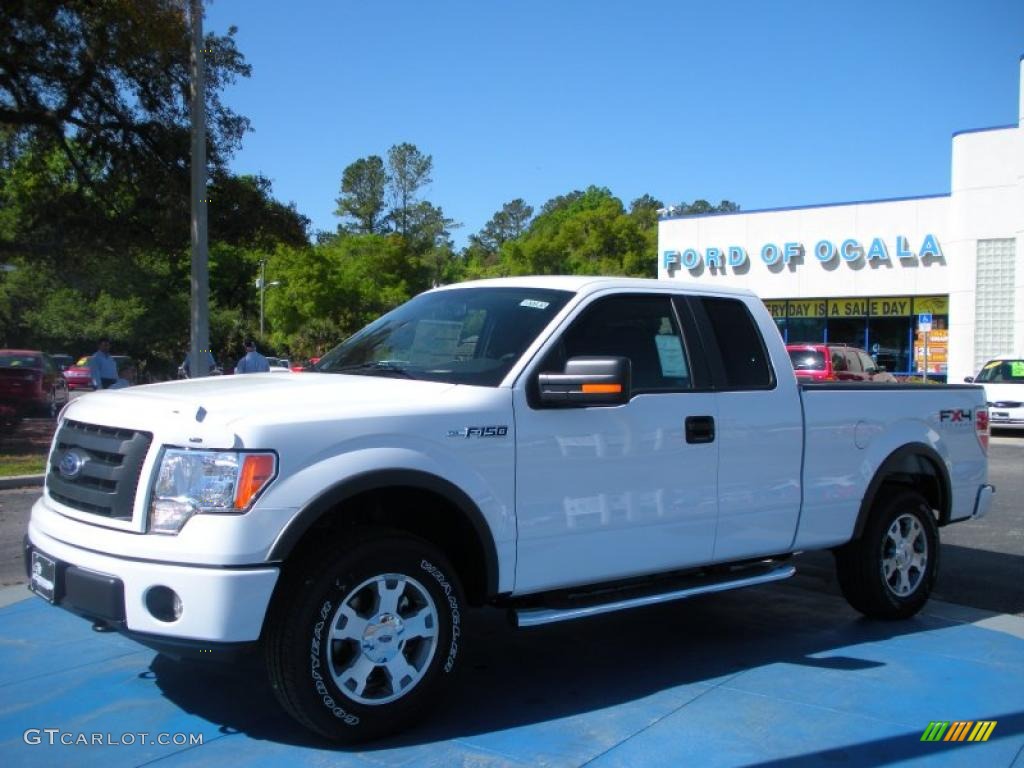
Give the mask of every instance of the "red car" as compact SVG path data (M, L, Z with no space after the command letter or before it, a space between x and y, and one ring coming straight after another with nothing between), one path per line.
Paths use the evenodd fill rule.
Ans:
M89 364L90 356L86 355L78 359L74 365L68 367L64 370L63 375L69 389L74 390L82 389L86 390L90 390L94 389Z
M78 359L75 365L68 367L63 371L63 375L69 389L74 390L94 390L89 363L91 355L87 355ZM137 365L133 359L125 355L111 355L117 368L119 377L126 378L133 385L138 382L135 380Z
M33 411L52 416L69 400L69 391L59 369L47 355L36 350L2 349L0 353L0 406L13 409L17 412Z
M806 344L790 344L786 347L793 365L794 371L798 379L814 381L860 381L882 383L896 383L896 377L879 367L865 350L841 344Z

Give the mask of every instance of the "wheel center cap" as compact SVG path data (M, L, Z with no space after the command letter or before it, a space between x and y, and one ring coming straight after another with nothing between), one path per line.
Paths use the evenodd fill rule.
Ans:
M910 557L908 548L905 543L901 543L897 548L895 558L898 566L903 567L908 564Z
M375 663L385 663L394 657L399 651L403 642L404 626L401 617L386 613L379 615L369 622L364 632L361 644L362 650L365 656Z

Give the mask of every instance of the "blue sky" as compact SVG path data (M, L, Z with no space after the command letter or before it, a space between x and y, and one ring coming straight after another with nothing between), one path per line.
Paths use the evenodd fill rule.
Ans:
M424 196L464 226L452 233L460 246L508 200L521 196L536 209L551 197L593 184L607 186L626 203L645 192L667 202L731 199L748 209L948 192L951 133L958 130L1017 123L1019 59L1024 52L1024 0L807 2L803 0L704 2L517 0L354 2L342 0L216 0L207 8L206 29L222 32L236 24L238 45L253 68L253 76L228 88L225 101L254 123L231 167L241 173L262 173L272 180L277 198L295 203L317 229L332 229L342 170L351 162L407 140L434 157L433 181Z

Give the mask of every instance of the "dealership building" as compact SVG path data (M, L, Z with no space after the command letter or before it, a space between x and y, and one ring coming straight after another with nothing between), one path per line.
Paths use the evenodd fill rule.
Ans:
M931 377L955 382L975 373L983 362L995 355L1024 352L1024 56L1019 64L1022 73L1016 124L958 132L952 137L951 190L946 194L706 215L673 217L670 210L659 221L659 277L750 289L764 300L787 342L839 342L865 348L888 370L899 375L928 373Z

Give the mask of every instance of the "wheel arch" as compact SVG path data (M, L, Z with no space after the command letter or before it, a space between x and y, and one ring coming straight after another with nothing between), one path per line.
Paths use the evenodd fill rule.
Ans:
M305 542L315 539L320 528L366 522L406 530L434 543L446 551L463 584L468 600L474 604L482 604L498 593L498 560L496 546L485 517L471 497L452 482L431 473L413 469L381 469L354 475L327 488L298 511L275 541L268 555L268 560L285 563ZM431 501L432 517L381 509L380 502L391 497Z
M882 461L869 484L860 505L852 539L857 539L861 537L870 514L882 490L889 484L913 488L921 492L933 509L938 511L937 523L941 527L949 522L952 502L952 491L946 463L935 449L923 443L910 443L897 448Z

